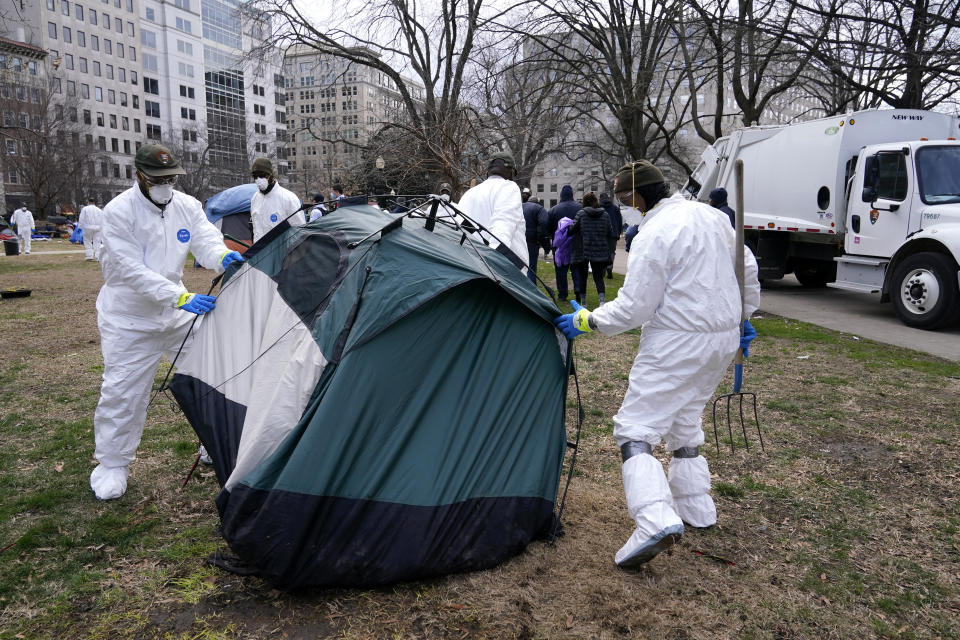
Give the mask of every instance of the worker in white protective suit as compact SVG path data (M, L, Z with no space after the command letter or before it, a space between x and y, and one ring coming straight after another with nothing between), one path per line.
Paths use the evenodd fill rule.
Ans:
M101 231L103 216L103 212L100 208L96 206L96 200L92 197L88 199L88 204L81 209L79 214L78 223L83 232L83 240L85 251L85 259L88 261L98 260L100 255Z
M94 417L95 455L100 464L92 472L89 483L98 500L118 499L126 490L129 464L134 460L144 426L152 383L162 354L173 357L187 335L192 319L214 309L215 297L188 292L180 280L188 252L203 265L219 272L235 261L242 261L240 254L225 247L221 233L207 219L198 200L173 189L178 176L186 172L167 148L152 143L142 146L136 154L137 183L112 200L104 209L103 241L101 263L105 282L97 298L98 321L104 365L101 393Z
M10 219L10 223L15 227L23 249L23 253L27 254L31 254L31 246L32 234L35 228L35 221L32 213L27 207L26 203L22 203L21 208L14 211Z
M515 176L515 161L509 153L499 152L492 154L488 164L487 179L465 192L457 205L469 218L488 230L497 240L508 248L524 266L528 262L525 234L525 226L520 188L513 180ZM495 241L494 246L499 249Z
M297 196L277 183L272 164L268 158L257 158L252 165L251 175L258 189L251 198L250 212L253 229L253 241L256 242L282 221L288 219L290 225L298 226L306 224L305 215L301 209L302 203Z
M622 474L628 508L637 528L615 556L616 564L626 568L644 563L679 540L686 524L698 528L716 525L716 509L710 494L709 466L698 450L704 441L700 415L739 347L746 349L755 333L747 320L741 337L741 299L735 271L735 233L724 213L704 203L688 201L679 196L670 197L661 172L648 161L637 161L620 168L613 187L618 201L641 210L644 217L629 254L626 278L616 298L591 312L575 304L573 313L558 317L556 323L569 339L594 330L609 336L642 326L642 340L631 370L627 392L614 421L614 436L623 456ZM756 260L745 247L745 320L759 307L759 295ZM662 440L672 456L668 476L651 452Z

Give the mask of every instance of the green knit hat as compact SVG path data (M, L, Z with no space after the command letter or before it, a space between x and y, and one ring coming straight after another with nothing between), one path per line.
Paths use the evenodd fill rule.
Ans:
M624 165L619 169L614 179L613 188L613 193L620 193L634 190L638 187L652 184L665 182L663 174L657 167L647 160L638 160Z
M274 175L274 172L271 161L267 157L262 157L256 159L253 163L251 169L251 174L261 172L270 176Z

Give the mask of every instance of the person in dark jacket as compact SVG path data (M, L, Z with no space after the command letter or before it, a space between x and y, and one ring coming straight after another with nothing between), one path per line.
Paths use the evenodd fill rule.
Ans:
M546 213L544 209L531 195L530 188L524 188L521 193L523 215L525 224L525 237L529 259L528 264L528 278L536 285L537 265L539 254L542 219L546 218Z
M406 198L403 196L398 196L395 202L395 206L391 209L390 213L395 214L405 213L409 211L406 202Z
M735 229L736 223L735 212L732 208L728 206L728 193L723 187L713 189L709 194L709 204L715 208L720 210L727 214L731 224Z
M543 248L545 259L549 259L552 248L553 240L553 236L550 231L549 214L548 210L544 206L544 200L531 196L530 201L539 204L541 208L538 229L540 246Z
M607 278L612 279L613 273L612 271L618 242L623 229L623 221L619 206L615 203L609 194L603 193L599 197L599 204L608 214L610 218L612 228L615 235L610 241L610 257L606 272Z
M570 229L573 240L573 249L571 259L571 269L573 273L574 289L578 303L585 304L587 271L591 269L601 305L605 303L605 285L603 276L610 259L609 241L615 237L609 215L604 208L600 207L598 197L592 192L588 192L582 199L583 208L576 215Z
M559 221L564 218L574 219L577 213L581 208L580 204L573 199L573 188L569 185L564 185L561 189L559 202L549 210L548 217L548 222L549 226L548 233L549 237L554 237L558 227ZM561 299L566 299L568 290L568 283L566 273L566 268L557 268L555 263L556 285Z

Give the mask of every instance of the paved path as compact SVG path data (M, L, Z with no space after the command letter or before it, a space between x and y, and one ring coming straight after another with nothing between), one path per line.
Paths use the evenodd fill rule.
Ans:
M949 330L927 331L907 327L897 317L890 303L879 303L879 294L861 294L829 288L819 289L804 289L792 275L780 280L766 281L763 286L759 315L767 313L811 323L816 325L870 339L881 343L904 347L960 362L960 327L955 326ZM625 274L627 254L621 241L614 261L614 271Z

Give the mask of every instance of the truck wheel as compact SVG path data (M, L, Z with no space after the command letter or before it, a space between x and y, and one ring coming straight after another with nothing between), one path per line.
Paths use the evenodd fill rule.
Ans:
M837 266L835 262L828 262L815 260L805 262L795 265L794 272L795 276L802 286L806 288L823 288L827 283L836 281L836 272Z
M958 288L957 267L948 255L932 252L923 252L908 257L895 269L890 289L890 293L896 312L903 323L909 326L925 329L935 329L955 321L960 317L960 292Z

